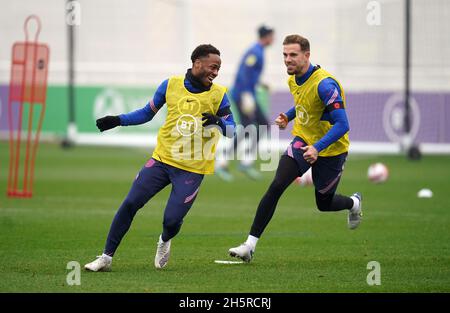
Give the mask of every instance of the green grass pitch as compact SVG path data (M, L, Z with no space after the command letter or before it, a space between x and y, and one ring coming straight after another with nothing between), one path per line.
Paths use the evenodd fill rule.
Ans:
M347 229L346 212L322 213L315 208L313 189L292 185L281 198L275 215L258 244L254 260L249 264L229 265L215 264L214 259L228 260L227 250L245 240L258 203L273 177L273 172L264 173L263 181L253 182L234 169L237 179L234 183L226 183L213 176L206 177L195 203L188 215L179 234L172 242L172 254L167 268L158 271L152 266L158 236L161 231L163 210L171 187L166 188L139 211L130 230L116 253L111 273L81 273L81 286L70 286L66 283L67 263L75 260L83 266L101 252L112 219L138 171L150 155L147 149L82 147L65 150L56 145L42 144L38 151L35 180L35 191L32 199L11 199L6 197L8 162L8 144L0 142L0 292L283 292L450 292L450 156L425 156L421 161L411 162L400 156L372 156L350 155L338 191L346 195L360 190L364 197L364 218L359 228L353 232ZM390 179L386 184L374 185L366 180L366 168L375 161L385 162L390 170ZM379 261L381 273L381 286L369 286L366 281L368 261ZM425 187L432 189L435 195L430 199L417 199L417 191Z

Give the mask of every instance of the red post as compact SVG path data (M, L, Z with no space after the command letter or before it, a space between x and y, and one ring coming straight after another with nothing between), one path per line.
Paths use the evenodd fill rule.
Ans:
M38 43L38 38L41 27L40 19L34 15L30 15L25 21L24 25L25 33L25 42L17 42L13 45L8 107L10 153L9 172L7 194L10 197L31 197L33 192L34 167L36 154L45 111L45 107L47 83L49 55L49 49L47 45ZM36 21L37 29L33 41L29 41L29 37L28 33L29 23L32 19ZM40 107L39 115L37 118L37 125L33 128L33 122L35 115L35 107ZM23 124L24 112L24 106L28 104L28 122ZM25 153L23 162L22 163L21 147L25 143ZM26 132L26 138L22 139L22 131Z

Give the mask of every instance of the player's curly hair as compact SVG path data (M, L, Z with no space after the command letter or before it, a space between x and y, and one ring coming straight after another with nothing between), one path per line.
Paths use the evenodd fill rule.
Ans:
M307 38L295 34L294 35L290 35L286 36L283 42L283 45L292 44L299 44L301 51L305 52L310 51L310 44Z
M191 58L192 63L193 63L199 58L208 56L210 54L215 54L220 56L220 51L216 48L210 44L204 44L197 46L192 53Z

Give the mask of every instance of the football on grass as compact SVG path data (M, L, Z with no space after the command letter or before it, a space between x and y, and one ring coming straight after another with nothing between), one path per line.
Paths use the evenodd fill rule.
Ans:
M386 165L382 163L374 163L369 166L367 175L368 175L369 182L370 181L374 183L382 183L386 181L388 179L389 175L389 171Z

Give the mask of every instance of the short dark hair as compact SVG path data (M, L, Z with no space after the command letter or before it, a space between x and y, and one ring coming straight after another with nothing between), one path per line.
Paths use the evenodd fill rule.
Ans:
M274 29L269 27L265 25L263 25L258 28L258 35L260 39L265 37L273 33L274 31Z
M220 56L220 51L216 48L210 44L204 44L197 46L192 53L191 58L192 63L196 62L194 61L202 57L206 57L210 54L215 54Z
M306 52L310 51L310 45L309 40L299 35L289 35L287 36L286 36L283 42L283 45L292 44L299 44L301 51Z

